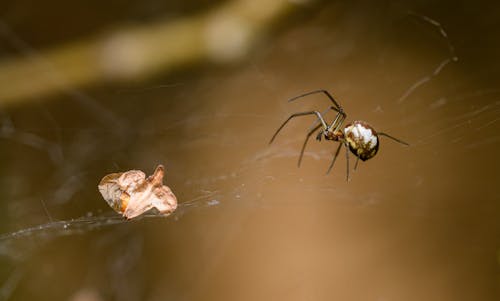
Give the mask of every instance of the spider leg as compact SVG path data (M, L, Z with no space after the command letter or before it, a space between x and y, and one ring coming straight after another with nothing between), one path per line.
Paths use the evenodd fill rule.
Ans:
M325 94L332 102L335 106L337 110L337 111L341 111L343 112L342 108L334 98L329 92L323 89L319 89L321 90L316 90L305 93L294 97L288 100L290 102L300 98L314 94L321 93Z
M357 157L354 168L354 171L358 170L357 169L357 168L359 161L359 157Z
M308 133L302 147L298 161L298 167L300 167L302 159L305 149L307 143L311 135L317 130L321 127L321 124L319 124L316 126L310 131ZM321 137L322 133L321 131L320 131L317 137L318 140L318 137Z
M344 144L346 148L346 160L347 170L346 175L347 173L346 181L349 182L349 148L347 142L343 142L346 144Z
M334 165L334 164L339 153L342 146L342 143L339 143L338 147L333 158L331 163L328 169L326 174L329 174Z
M326 123L323 118L321 114L317 111L307 111L309 112L304 112L292 114L277 130L272 137L269 143L270 144L272 143L277 135L288 122L289 121L293 118L306 115L316 115L321 123L321 124L325 130L327 127Z
M409 144L390 135L382 132L379 132L378 135L380 136L384 136L389 138L392 139L392 140L402 144L406 146L409 146Z
M327 96L333 104L334 105L329 108L337 112L337 114L334 121L329 125L328 130L329 131L331 131L335 132L339 130L347 116L343 109L340 105L329 92L323 89L319 89L321 90L316 90L305 93L294 97L288 100L288 102L291 102L300 98L301 98L314 94L321 93Z
M317 141L321 141L323 135L323 131L319 131L321 132L318 132L316 139Z
M332 110L337 111L336 117L335 117L334 121L330 124L329 129L330 130L334 132L338 131L342 125L347 116L343 111L339 111L334 108L335 107L330 107Z

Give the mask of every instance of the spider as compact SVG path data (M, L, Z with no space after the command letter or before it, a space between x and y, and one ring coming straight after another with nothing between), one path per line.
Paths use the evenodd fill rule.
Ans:
M365 161L375 156L379 148L379 136L384 136L404 145L409 146L409 144L398 139L386 133L380 132L377 133L374 128L364 121L354 121L342 127L347 115L343 109L328 91L322 89L316 90L299 95L288 100L289 102L314 94L322 93L328 97L333 104L329 109L335 111L336 115L332 123L328 124L319 111L313 111L301 112L293 114L287 119L283 123L277 130L272 137L269 143L273 142L278 134L283 128L292 118L309 115L316 115L319 122L307 133L306 138L302 146L298 162L298 166L300 167L306 145L310 137L319 129L316 139L320 142L322 137L326 140L330 140L340 142L337 148L332 161L327 171L327 175L333 167L342 145L346 147L347 176L346 180L349 181L349 150L357 157L354 170L356 170L359 160Z

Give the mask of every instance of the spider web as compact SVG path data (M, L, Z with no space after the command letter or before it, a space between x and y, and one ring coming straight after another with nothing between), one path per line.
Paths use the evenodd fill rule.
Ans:
M288 105L286 99L307 90L331 86L328 72L305 80L301 73L299 80L286 79L287 84L281 84L284 74L273 74L260 57L251 57L250 78L236 79L228 84L227 90L238 90L255 81L266 94L250 93L249 99L272 98L274 103L241 104L233 100L245 96L240 92L224 92L233 97L220 97L227 81L226 74L201 74L202 80L193 80L189 77L137 87L112 87L113 92L94 90L88 93L68 85L55 67L4 23L0 22L0 37L33 63L47 70L53 81L59 83L66 98L71 100L72 104L35 104L32 112L25 113L20 109L2 109L0 119L0 135L3 151L26 156L9 165L2 185L10 201L6 208L6 229L0 237L0 254L15 266L8 274L0 289L0 297L8 300L27 273L21 264L49 243L57 244L62 237L89 235L104 229L114 233L124 224L136 225L153 221L164 221L163 226L174 227L185 217L200 215L207 211L223 212L232 206L248 212L255 209L270 210L277 207L338 203L348 208L374 207L386 201L395 207L402 206L397 192L375 186L395 175L411 179L399 185L411 192L400 193L407 198L412 210L408 215L423 215L430 220L435 217L426 210L436 208L432 201L443 197L444 192L435 189L421 197L416 191L425 184L450 175L438 169L454 169L455 157L475 157L477 153L493 154L490 149L498 144L500 137L496 131L500 117L500 90L476 84L467 85L462 82L442 90L436 87L453 80L452 76L463 61L459 50L441 22L423 14L409 12L404 20L416 19L421 26L410 30L411 34L429 37L439 36L439 43L431 46L437 54L426 60L427 64L416 72L411 72L401 89L393 88L388 100L377 100L356 106L349 100L342 100L342 105L350 115L372 120L383 126L383 131L408 137L411 147L410 154L384 140L381 152L394 153L395 164L381 154L374 162L354 174L354 181L346 188L343 160L340 155L331 175L324 177L335 148L328 144L311 141L305 151L301 169L296 169L296 161L306 132L319 124L315 119L299 121L283 131L272 146L266 144L275 128L291 113L313 107L328 116L327 101L320 99ZM104 174L136 168L145 169L166 160L167 182L179 199L179 207L172 215L164 217L151 212L128 222L108 208L103 200L98 199L97 182ZM460 188L449 197L460 203L484 186L474 183L470 193ZM335 94L357 96L348 83L336 83ZM76 121L62 120L60 110L66 109L73 113L81 110L84 117L75 116ZM35 168L49 170L45 176L29 169L29 164L38 160L45 161ZM322 41L316 48L304 46L300 51L316 51L332 41ZM293 197L297 189L314 197L306 200ZM473 162L464 164L467 171L477 174L479 167ZM280 43L297 48L292 34ZM342 61L343 57L338 58L325 51L321 58ZM103 101L106 97L127 99L123 102ZM447 160L448 155L453 158L441 167L436 159ZM454 215L441 214L438 219L453 219ZM346 42L345 57L349 58L350 42ZM495 197L485 192L485 200L495 201ZM205 95L210 101L202 103L196 99ZM315 25L308 29L320 36ZM295 34L307 41L300 29ZM147 114L137 114L137 105ZM485 211L494 207L485 201ZM442 41L446 44L446 53L443 57ZM170 158L186 158L184 163ZM393 82L398 75L390 75L389 80ZM31 176L37 184L27 183ZM38 116L37 122L26 120ZM184 153L200 155L182 157ZM231 242L216 240L227 246ZM452 187L443 180L440 185ZM486 174L493 167L485 166ZM382 179L373 185L372 179ZM492 220L492 215L486 215L485 219Z

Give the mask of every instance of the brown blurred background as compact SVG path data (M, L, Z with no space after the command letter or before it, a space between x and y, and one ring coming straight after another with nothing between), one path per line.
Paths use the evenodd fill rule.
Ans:
M500 300L500 198L498 194L500 94L500 5L493 1L253 1L57 1L16 0L0 2L0 150L1 232L8 234L0 240L0 297L4 300L467 300ZM376 128L411 143L409 149L382 137L379 154L351 172L352 181L345 182L345 154L343 150L330 175L325 174L337 144L311 139L300 169L296 166L301 143L315 118L303 117L290 123L271 146L267 143L278 126L292 113L314 109L324 111L330 103L319 95L289 104L286 99L317 88L330 90L346 110L349 120L365 120ZM97 191L97 183L106 173L136 169L151 173L158 162L167 165L166 183L176 194L185 211L168 218L122 222L112 225L91 218L113 213ZM31 229L20 239L7 233L84 216L91 222L79 231ZM440 22L448 37L443 37L435 23Z

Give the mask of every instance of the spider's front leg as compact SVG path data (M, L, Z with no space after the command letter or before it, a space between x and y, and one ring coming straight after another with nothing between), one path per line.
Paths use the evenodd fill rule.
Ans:
M334 107L333 109L338 112L342 114L343 114L343 110L341 106L340 105L329 92L323 89L319 89L321 90L316 90L305 93L294 97L288 100L288 102L291 102L304 97L315 94L321 93L327 96L332 103L333 103Z
M329 174L334 165L335 162L337 157L338 157L340 150L343 144L342 143L341 141L338 146L334 156L330 165L327 171L327 174Z
M312 129L309 132L306 136L306 138L302 146L298 161L298 167L300 167L302 159L306 146L311 135L316 131L323 125L319 124ZM320 141L323 134L323 131L319 131L317 136L316 139Z
M321 125L325 131L328 127L324 119L321 114L317 111L309 111L307 112L303 112L292 114L277 130L272 137L269 143L270 144L272 143L278 134L282 129L292 118L309 115L316 115L321 123L320 127Z
M316 139L317 141L321 141L322 138L324 134L323 131L319 131L321 132L318 132Z

